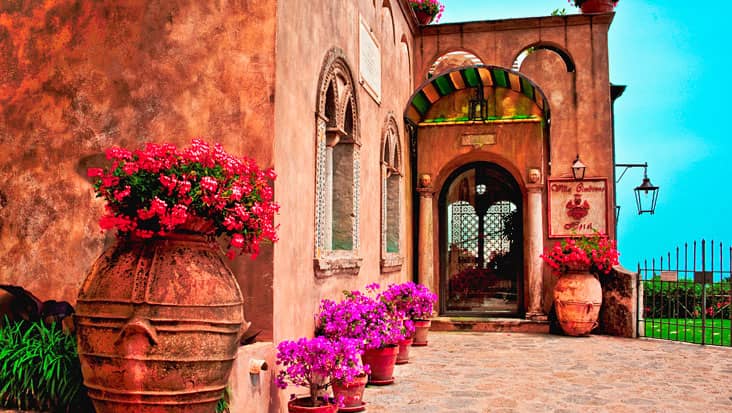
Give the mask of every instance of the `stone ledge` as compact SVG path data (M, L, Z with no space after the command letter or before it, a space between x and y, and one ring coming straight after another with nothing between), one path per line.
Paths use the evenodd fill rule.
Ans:
M323 278L338 275L358 275L363 259L354 255L348 254L334 254L330 255L325 255L319 258L314 258L314 268L316 277Z
M549 334L549 323L546 321L536 321L523 319L507 318L490 318L468 317L443 317L431 318L432 322L431 331L463 331L486 332L512 332Z
M401 270L403 262L403 257L396 254L387 254L381 259L380 263L381 273L387 273L396 272Z

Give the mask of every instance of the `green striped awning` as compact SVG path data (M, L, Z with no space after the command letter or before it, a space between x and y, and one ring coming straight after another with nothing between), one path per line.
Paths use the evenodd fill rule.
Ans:
M522 94L534 102L542 112L545 120L549 120L549 106L543 92L530 80L520 73L509 69L495 66L477 65L453 69L430 79L422 84L412 96L406 110L405 115L415 123L419 123L433 104L443 97L462 89L483 86L506 88Z

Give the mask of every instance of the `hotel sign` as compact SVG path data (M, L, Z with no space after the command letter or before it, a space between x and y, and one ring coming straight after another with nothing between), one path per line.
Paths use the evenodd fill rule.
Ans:
M607 233L608 211L608 191L606 178L594 178L581 180L561 179L548 179L548 188L549 237L555 238L594 234L595 232Z

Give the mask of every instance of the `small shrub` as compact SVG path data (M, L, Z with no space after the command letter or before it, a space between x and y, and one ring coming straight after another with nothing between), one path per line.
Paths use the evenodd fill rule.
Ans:
M0 329L0 406L5 408L32 409L59 412L82 412L91 410L89 400L83 387L81 369L74 336L64 333L55 323L48 326L41 322L30 322L26 321L10 322L6 317L4 325Z

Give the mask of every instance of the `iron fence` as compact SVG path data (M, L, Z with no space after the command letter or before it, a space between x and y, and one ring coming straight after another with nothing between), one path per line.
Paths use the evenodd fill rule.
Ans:
M721 243L707 242L703 240L699 243L695 240L691 245L687 243L664 256L638 264L638 300L638 330L639 336L709 345L732 346L732 289L731 285L732 271L732 247L725 248Z

